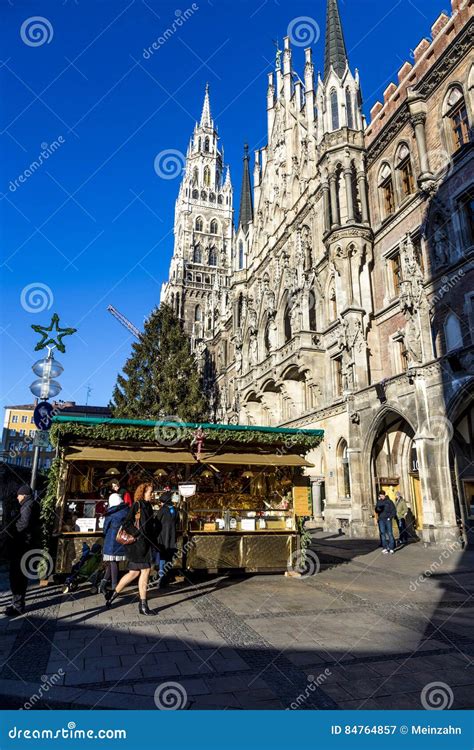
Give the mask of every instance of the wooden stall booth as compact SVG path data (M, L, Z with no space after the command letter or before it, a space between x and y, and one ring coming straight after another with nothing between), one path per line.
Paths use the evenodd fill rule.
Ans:
M159 508L159 495L166 485L171 486L180 517L180 541L176 564L186 570L272 572L285 571L297 546L297 517L311 515L310 486L303 469L311 466L304 455L322 440L323 431L232 425L142 421L58 416L54 418L51 437L58 454L51 481L55 483L55 526L52 532L57 541L56 572L67 572L80 554L83 543L101 542L103 520L112 479L118 479L121 486L132 494L140 482L152 482L155 489L155 507Z

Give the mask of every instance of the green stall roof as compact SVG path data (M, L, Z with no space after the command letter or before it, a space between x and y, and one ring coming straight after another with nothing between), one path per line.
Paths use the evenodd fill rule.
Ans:
M244 443L282 444L309 449L318 445L324 436L324 431L319 429L291 428L209 423L197 423L163 420L118 419L99 417L76 417L56 414L53 419L51 434L53 441L66 434L84 438L90 437L95 439L124 440L159 441L159 430L170 431L175 430L178 434L178 440L192 440L195 436L195 431L199 428L203 428L207 438L219 442L232 441Z

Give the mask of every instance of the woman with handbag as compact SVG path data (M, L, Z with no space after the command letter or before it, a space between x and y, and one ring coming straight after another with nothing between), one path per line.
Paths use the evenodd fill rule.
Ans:
M123 576L114 590L107 594L106 599L107 606L110 607L121 591L130 583L138 578L138 586L140 598L139 611L142 615L151 615L147 601L147 588L152 560L152 551L155 540L155 530L152 504L153 484L143 483L138 486L134 495L134 503L117 534L117 541L123 545L128 562L128 572Z

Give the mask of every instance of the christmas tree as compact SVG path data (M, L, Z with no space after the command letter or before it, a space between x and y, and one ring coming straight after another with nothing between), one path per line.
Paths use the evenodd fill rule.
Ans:
M113 416L117 418L160 419L176 417L184 421L193 422L206 420L208 415L208 405L202 384L202 376L198 369L191 351L190 340L183 330L180 322L169 306L162 305L154 310L146 322L140 340L133 344L132 353L118 376L111 405Z

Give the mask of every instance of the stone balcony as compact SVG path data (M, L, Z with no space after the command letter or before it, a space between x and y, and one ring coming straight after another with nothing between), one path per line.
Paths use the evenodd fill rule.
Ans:
M323 351L320 345L315 343L322 335L317 333L304 331L297 334L289 341L266 357L264 361L254 366L246 373L240 377L239 382L240 388L244 390L256 383L266 376L276 374L278 370L288 362L289 363L296 358L300 359L304 352L310 352Z

